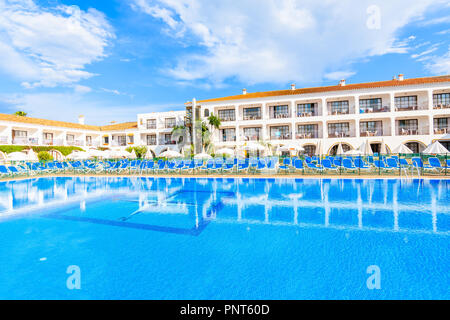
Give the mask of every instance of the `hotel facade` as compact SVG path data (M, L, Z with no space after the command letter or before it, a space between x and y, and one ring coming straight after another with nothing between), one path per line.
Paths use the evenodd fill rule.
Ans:
M180 150L171 134L174 126L186 126L191 135L196 120L204 120L213 114L221 119L220 129L212 131L212 142L216 149L224 147L239 150L250 142L262 142L266 145L279 146L295 144L302 147L307 154L334 154L340 143L345 151L358 148L363 142L369 142L374 152L379 152L383 143L389 151L403 143L417 154L434 141L439 141L450 150L450 76L407 79L400 75L392 80L357 84L346 84L345 80L334 86L296 89L294 84L287 90L250 93L245 90L239 95L198 101L194 99L185 104L186 111L177 111L137 114L137 121L101 126L86 125L84 117L80 116L78 123L74 123L0 114L0 145L78 146L86 149L99 147L112 148L146 145L156 156L168 149ZM192 137L195 153L202 152L201 141Z

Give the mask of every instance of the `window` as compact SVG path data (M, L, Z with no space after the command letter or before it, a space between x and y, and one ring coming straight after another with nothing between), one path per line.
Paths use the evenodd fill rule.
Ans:
M300 117L308 116L312 116L316 115L317 103L308 103L306 104L298 104L297 107L297 116Z
M86 144L88 145L92 145L92 137L90 136L86 136Z
M434 127L439 129L443 129L448 127L448 122L449 118L435 118L434 121Z
M277 106L273 106L271 109L271 118L285 118L289 117L289 106L287 105L281 105Z
M259 107L254 107L250 108L244 108L243 112L244 120L256 120L261 119L261 108Z
M207 117L209 117L210 111L209 113L209 109L205 109L204 111L204 115L205 119Z
M176 118L166 118L165 121L165 128L174 128L176 125Z
M172 144L172 135L170 134L164 134L164 144Z
M348 137L350 134L350 124L347 122L343 123L332 123L328 124L328 132L330 137Z
M109 138L110 137L106 136L104 137L103 138L103 143L105 144L109 144Z
M53 133L43 133L43 136L45 140L52 140L53 138Z
M128 134L127 139L128 144L134 144L134 135L129 135Z
M333 101L328 103L328 108L330 112L330 114L334 115L343 114L349 114L349 101Z
M395 97L395 106L397 110L413 110L417 109L417 96L404 96L402 97Z
M227 129L222 129L220 130L222 139L223 142L232 141L236 141L236 136L235 129L233 128L225 128Z
M146 138L147 141L147 145L154 145L158 144L156 142L156 135L147 135Z
M450 107L450 93L443 93L441 94L434 94L433 97L433 103L434 107Z
M235 121L235 110L233 109L228 109L224 110L219 110L218 113L219 119L222 121Z
M121 146L125 146L126 144L126 136L117 136L118 145Z
M304 125L298 125L297 130L297 137L298 139L313 138L317 138L318 136L318 125L316 124L308 124Z
M360 123L360 132L361 136L381 136L382 134L382 121L365 121Z
M405 135L411 135L418 134L418 120L416 119L412 119L408 120L398 120L398 134Z
M146 124L146 128L149 129L156 129L156 119L147 119Z
M359 101L360 107L360 113L380 112L388 111L383 108L382 103L382 99L380 98L374 98L372 99L362 99Z
M260 136L261 128L259 127L252 127L248 128L244 128L243 130L244 138L246 141L255 141L260 140Z
M282 139L280 140L290 139L290 135L289 126L277 126L275 127L271 127L270 130L271 139Z
M405 146L406 146L412 151L414 152L412 153L419 153L419 143L415 142L408 142L410 143L406 143Z
M314 145L307 145L303 147L305 148L304 153L308 155L309 156L313 156L315 154L316 146Z
M75 135L71 134L67 134L66 137L67 142L73 142L75 139Z
M12 131L13 138L17 137L18 138L26 138L27 136L27 131L15 130Z

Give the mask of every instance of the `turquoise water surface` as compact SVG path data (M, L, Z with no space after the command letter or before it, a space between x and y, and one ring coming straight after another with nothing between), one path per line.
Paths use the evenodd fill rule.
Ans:
M450 277L450 180L438 180L288 179L176 178L81 177L77 178L40 178L0 183L0 299L449 299ZM369 265L379 269L379 289L368 289ZM68 286L68 278L78 277L80 289ZM70 266L75 266L79 272L67 273Z

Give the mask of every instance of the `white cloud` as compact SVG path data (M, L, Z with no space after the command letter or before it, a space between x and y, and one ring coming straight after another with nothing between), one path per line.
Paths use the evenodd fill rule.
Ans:
M447 52L444 54L440 56L435 56L430 58L431 62L430 60L426 65L427 69L434 74L450 75L450 47L449 45Z
M154 112L164 110L180 110L180 104L175 103L171 104L139 105L116 105L107 101L88 98L86 96L74 93L29 93L10 95L0 94L0 104L5 112L11 113L20 110L27 112L30 117L59 120L62 121L77 122L78 115L83 114L86 118L86 124L97 125L105 125L112 121L122 122L129 121L136 121L136 114L143 113Z
M60 85L69 85L95 75L84 70L86 66L105 57L105 49L110 39L114 37L112 29L102 13L94 9L84 11L75 6L61 6L51 9L45 9L37 5L31 0L0 0L0 56L0 70L13 76L23 82L23 86L27 88L38 87L54 87Z
M324 77L329 80L336 80L347 79L352 76L356 74L356 72L350 71L335 71L337 72L333 72L325 74Z
M183 37L183 41L202 50L195 48L196 54L182 55L173 67L167 73L180 81L205 82L213 84L220 84L227 79L234 78L249 84L268 82L285 83L289 81L304 82L322 81L326 74L330 75L350 66L351 62L372 56L390 53L407 53L411 51L410 45L415 39L414 35L404 40L398 38L399 30L413 21L422 19L427 9L443 4L441 0L423 0L419 1L399 0L386 1L376 0L347 1L287 0L240 0L238 6L235 0L212 1L208 0L134 0L133 7L165 23L165 27L175 38ZM369 29L367 22L370 17L367 12L367 7L377 5L380 13L380 28Z
M74 91L75 93L84 94L91 92L92 90L91 88L86 86L80 85L75 85L74 87Z

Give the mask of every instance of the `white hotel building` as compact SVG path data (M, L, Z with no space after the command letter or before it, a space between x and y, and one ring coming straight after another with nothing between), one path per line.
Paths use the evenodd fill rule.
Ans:
M304 148L306 153L314 154L319 145L323 154L333 154L341 143L345 150L358 148L365 140L370 143L374 152L378 152L383 141L390 150L403 143L416 152L420 152L428 145L437 140L450 150L450 76L407 79L400 75L392 80L357 84L346 84L344 80L334 86L296 89L294 85L289 90L249 93L244 90L241 95L188 102L185 111L178 111L138 114L136 122L132 122L97 126L85 124L84 117L80 116L78 123L74 123L0 114L0 145L78 146L86 149L95 147L118 148L146 145L157 155L165 150L178 148L171 136L172 127L186 125L189 129L196 120L205 119L212 113L221 119L220 130L214 130L213 143L216 148L225 147L237 149L251 141L263 141L273 146L296 143ZM202 152L198 142L194 142L196 152Z
M216 147L238 147L252 140L269 142L273 146L293 143L301 145L307 153L314 154L319 145L323 154L334 154L339 144L343 145L344 151L357 148L365 141L369 142L374 152L379 151L383 140L388 151L403 143L416 152L420 152L428 145L438 139L448 150L450 146L450 76L405 79L402 74L392 80L357 84L346 84L345 80L334 86L296 89L294 84L289 90L249 93L244 89L241 95L198 101L186 102L188 115L192 114L193 119L204 118L213 113L221 119L221 129L215 132L214 140Z

